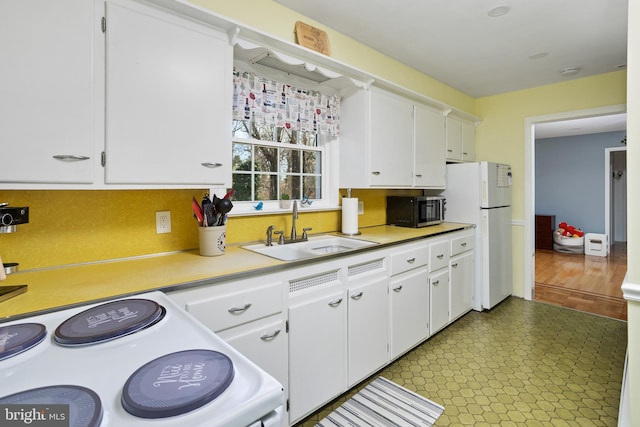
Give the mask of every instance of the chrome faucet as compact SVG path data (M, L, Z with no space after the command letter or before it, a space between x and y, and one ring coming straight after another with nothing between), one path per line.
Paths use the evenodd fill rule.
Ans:
M297 218L298 220L298 213L297 200L293 200L292 221L292 225L290 241L294 241L297 239L296 222Z

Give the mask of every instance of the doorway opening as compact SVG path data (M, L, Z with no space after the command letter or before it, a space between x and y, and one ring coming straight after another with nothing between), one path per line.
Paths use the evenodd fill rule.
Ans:
M550 291L536 277L536 260L541 262L547 270L539 270L540 279L547 281L556 273L558 279L567 283L568 279L580 281L575 275L587 271L608 274L605 270L609 268L623 271L620 280L620 284L626 270L626 246L622 241L608 257L599 257L571 254L563 254L552 251L546 251L537 254L535 244L535 214L536 210L535 193L535 143L537 135L550 128L545 125L575 120L619 115L625 112L625 105L614 106L532 117L525 119L525 210L524 233L524 299L533 300L535 296ZM610 207L609 198L613 204L622 202L621 200L615 201L615 195L620 193L621 183L606 182L607 201L602 205L606 205L606 227L605 233L615 232L615 221L620 226L622 219L614 217L620 206ZM611 154L614 164L607 162L607 168L612 168L606 174L614 179L613 173L619 172L620 159L615 157L620 154ZM554 262L560 267L555 271L548 270L554 268ZM584 266L585 260L596 265ZM608 305L598 301L597 306L602 307ZM577 255L580 263L575 265ZM536 292L536 281L540 289ZM583 307L576 306L571 308L583 309ZM583 290L581 296L589 292ZM597 130L591 133L605 132ZM574 270L570 270L573 262ZM574 135L585 134L581 132ZM575 302L577 298L571 298ZM609 317L621 317L613 315ZM621 150L610 150L616 152ZM608 280L612 281L610 275Z

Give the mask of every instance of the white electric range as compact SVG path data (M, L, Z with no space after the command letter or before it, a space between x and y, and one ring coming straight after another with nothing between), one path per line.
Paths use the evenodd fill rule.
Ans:
M7 416L0 411L0 426L6 416L26 417L30 404L68 405L72 426L104 427L109 426L166 426L213 427L282 426L284 392L281 385L187 313L161 292L150 292L134 296L50 313L0 324L0 407L7 404L14 412Z

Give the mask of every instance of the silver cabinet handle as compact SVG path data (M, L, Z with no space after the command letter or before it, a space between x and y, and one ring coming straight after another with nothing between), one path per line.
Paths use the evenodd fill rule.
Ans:
M237 313L246 311L246 310L252 306L252 304L251 303L247 303L242 307L233 307L228 309L228 312L231 313Z
M405 261L411 264L415 262L415 256L414 258L408 259Z
M439 284L439 280L436 280L431 283L436 286Z
M261 336L260 335L260 339L264 341L268 341L272 340L276 337L278 336L281 331L281 329L276 329L270 334L266 334L266 333Z
M439 259L442 259L444 255L445 254L441 254L437 255L438 260Z
M451 153L453 151L451 149L447 149L447 152Z
M77 155L54 155L53 158L57 160L66 161L79 161L88 160L91 158L87 156Z
M372 171L372 174L377 176L381 174L381 172L377 171Z
M423 177L422 176L422 174L416 174L415 176L419 178Z
M399 286L398 286L394 288L391 288L394 290L392 291L399 292L402 290L403 286L401 285Z
M360 292L351 296L351 298L355 300L359 300L363 295L363 291L360 291Z
M202 162L201 165L208 168L215 168L223 166L221 163L216 163L206 162Z
M457 268L458 267L458 263L455 263L451 265L453 268Z
M466 247L467 243L468 242L462 242L461 245L462 247Z
M339 298L339 299L329 302L328 305L332 307L336 307L342 303L343 298Z

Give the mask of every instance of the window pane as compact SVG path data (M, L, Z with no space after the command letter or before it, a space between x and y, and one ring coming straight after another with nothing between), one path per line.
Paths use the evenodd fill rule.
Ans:
M288 194L291 199L301 199L300 176L289 175L281 176L280 185L280 194Z
M255 165L255 171L264 172L277 172L277 149L275 148L260 146L255 146L255 154L256 158Z
M321 152L308 151L303 153L303 172L309 174L321 174Z
M300 173L300 157L301 153L299 150L281 149L280 162L279 173Z
M233 120L232 125L232 136L239 138L250 138L250 134L248 125L248 121Z
M248 144L244 144L234 143L233 148L232 171L251 171L251 150L252 146Z
M314 176L304 176L303 179L303 195L307 196L310 199L318 199L322 198L321 178Z
M234 190L233 199L239 201L252 201L251 188L251 175L247 174L233 174L232 179L233 183L232 187Z
M255 176L255 200L259 201L262 200L277 200L277 191L278 175L268 175L260 174Z

